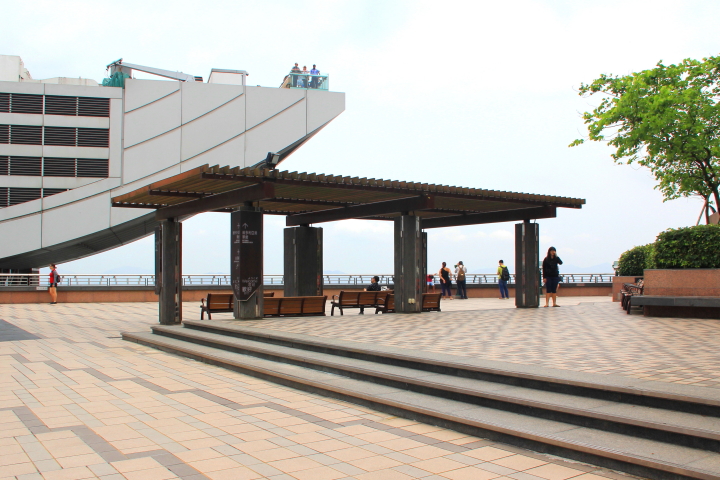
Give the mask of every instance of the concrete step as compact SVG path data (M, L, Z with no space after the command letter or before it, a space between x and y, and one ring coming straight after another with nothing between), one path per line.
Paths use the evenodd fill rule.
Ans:
M679 478L720 479L720 453L581 426L565 422L485 406L356 378L293 363L298 352L287 351L287 347L269 349L278 345L264 345L244 340L236 345L252 354L238 353L222 347L217 336L207 332L193 332L200 335L191 342L187 336L170 337L168 333L177 334L184 329L177 327L157 327L156 331L162 335L147 333L124 333L122 338L294 387L355 402L398 415L450 428L470 434L505 442L540 451L652 478L663 479ZM402 370L377 369L376 374L395 375L414 380L427 379L434 375L412 377L404 366ZM319 357L306 351L299 351L307 365L319 365L320 361L330 362L333 358ZM346 364L342 368L367 368L366 363ZM335 358L336 365L341 366L340 358ZM281 355L286 361L277 361Z
M221 349L329 372L435 396L571 424L662 441L678 445L715 451L720 450L720 418L616 402L462 377L397 366L238 338L211 332L175 326L153 326L154 333Z
M438 373L559 393L564 393L582 397L650 407L720 418L720 389L707 388L630 378L613 375L604 375L553 369L540 366L516 364L465 357L361 343L251 327L243 327L241 323L234 321L184 321L184 327L271 344L291 347L295 349L318 352Z

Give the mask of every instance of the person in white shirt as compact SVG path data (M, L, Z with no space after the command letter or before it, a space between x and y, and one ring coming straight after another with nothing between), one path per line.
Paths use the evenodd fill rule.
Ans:
M457 285L457 296L461 299L467 299L466 282L466 277L467 269L464 265L462 261L459 261L457 265L455 265L455 274Z

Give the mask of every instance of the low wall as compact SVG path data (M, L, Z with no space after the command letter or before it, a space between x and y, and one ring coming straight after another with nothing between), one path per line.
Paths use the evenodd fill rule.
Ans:
M645 283L644 290L644 295L670 296L695 296L720 297L720 269L646 269L644 272Z
M135 302L157 302L158 298L154 291L154 287L126 286L105 287L101 286L91 287L58 287L58 303L112 303ZM49 303L50 298L46 288L39 289L35 287L0 287L0 304ZM563 284L558 291L559 296L606 296L611 294L612 287L610 283ZM198 302L210 292L217 293L232 293L231 289L226 286L211 285L205 286L194 285L183 287L183 302ZM499 297L498 285L467 285L468 298L495 298ZM361 290L356 286L333 286L324 288L324 294L331 298L342 290L348 291ZM278 286L266 286L265 291L274 291L276 296L283 296L283 288ZM511 298L515 295L515 286L511 283L508 287ZM439 284L435 291L441 291ZM457 287L453 284L453 294Z
M612 301L617 302L621 301L621 291L624 283L636 283L640 279L644 277L640 276L614 276L612 284Z

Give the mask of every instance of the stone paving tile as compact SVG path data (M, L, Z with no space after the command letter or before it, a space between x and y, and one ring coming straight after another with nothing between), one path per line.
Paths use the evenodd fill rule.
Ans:
M586 480L629 478L589 466L570 464L559 459L389 415L349 403L311 394L120 340L120 331L145 331L155 322L156 304L77 304L73 305L0 305L0 319L28 334L26 338L0 341L0 478L53 480L99 478L106 480L158 479L206 480L271 478L280 480L397 479L487 479L500 478L559 480L575 478ZM435 321L412 326L407 341L422 343L427 333L461 328L454 336L477 330L483 338L493 335L499 348L514 349L507 329L525 322L505 303L502 310L489 310L481 305L476 312L461 311L473 303L456 301L448 312L432 316ZM379 343L400 326L390 316L350 315L319 320L317 335L340 335L330 324L349 325L358 323L374 328ZM572 318L580 332L587 327L596 305L566 308L566 320ZM536 312L544 333L555 342L551 312ZM283 319L285 330L302 329L293 319ZM624 318L638 332L637 317ZM282 323L271 319L262 325L278 328ZM530 335L521 328L516 332L518 340ZM714 378L698 370L692 377ZM495 315L495 327L482 329ZM194 312L196 305L186 305L186 312ZM704 368L711 368L710 361L703 361ZM465 343L465 355L473 349ZM366 331L363 338L375 338Z

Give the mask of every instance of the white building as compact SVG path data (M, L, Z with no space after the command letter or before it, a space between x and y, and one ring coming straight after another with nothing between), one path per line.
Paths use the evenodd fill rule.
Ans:
M316 88L275 88L246 86L244 71L213 69L206 84L198 77L115 62L113 69L120 77L134 69L179 78L175 80L142 80L126 78L123 87L100 86L93 80L74 78L33 79L18 56L0 56L0 269L23 270L76 259L116 247L152 233L156 224L154 214L142 209L112 208L111 198L205 164L215 165L250 166L264 161L270 151L279 155L280 160L288 156L344 110L345 94Z

